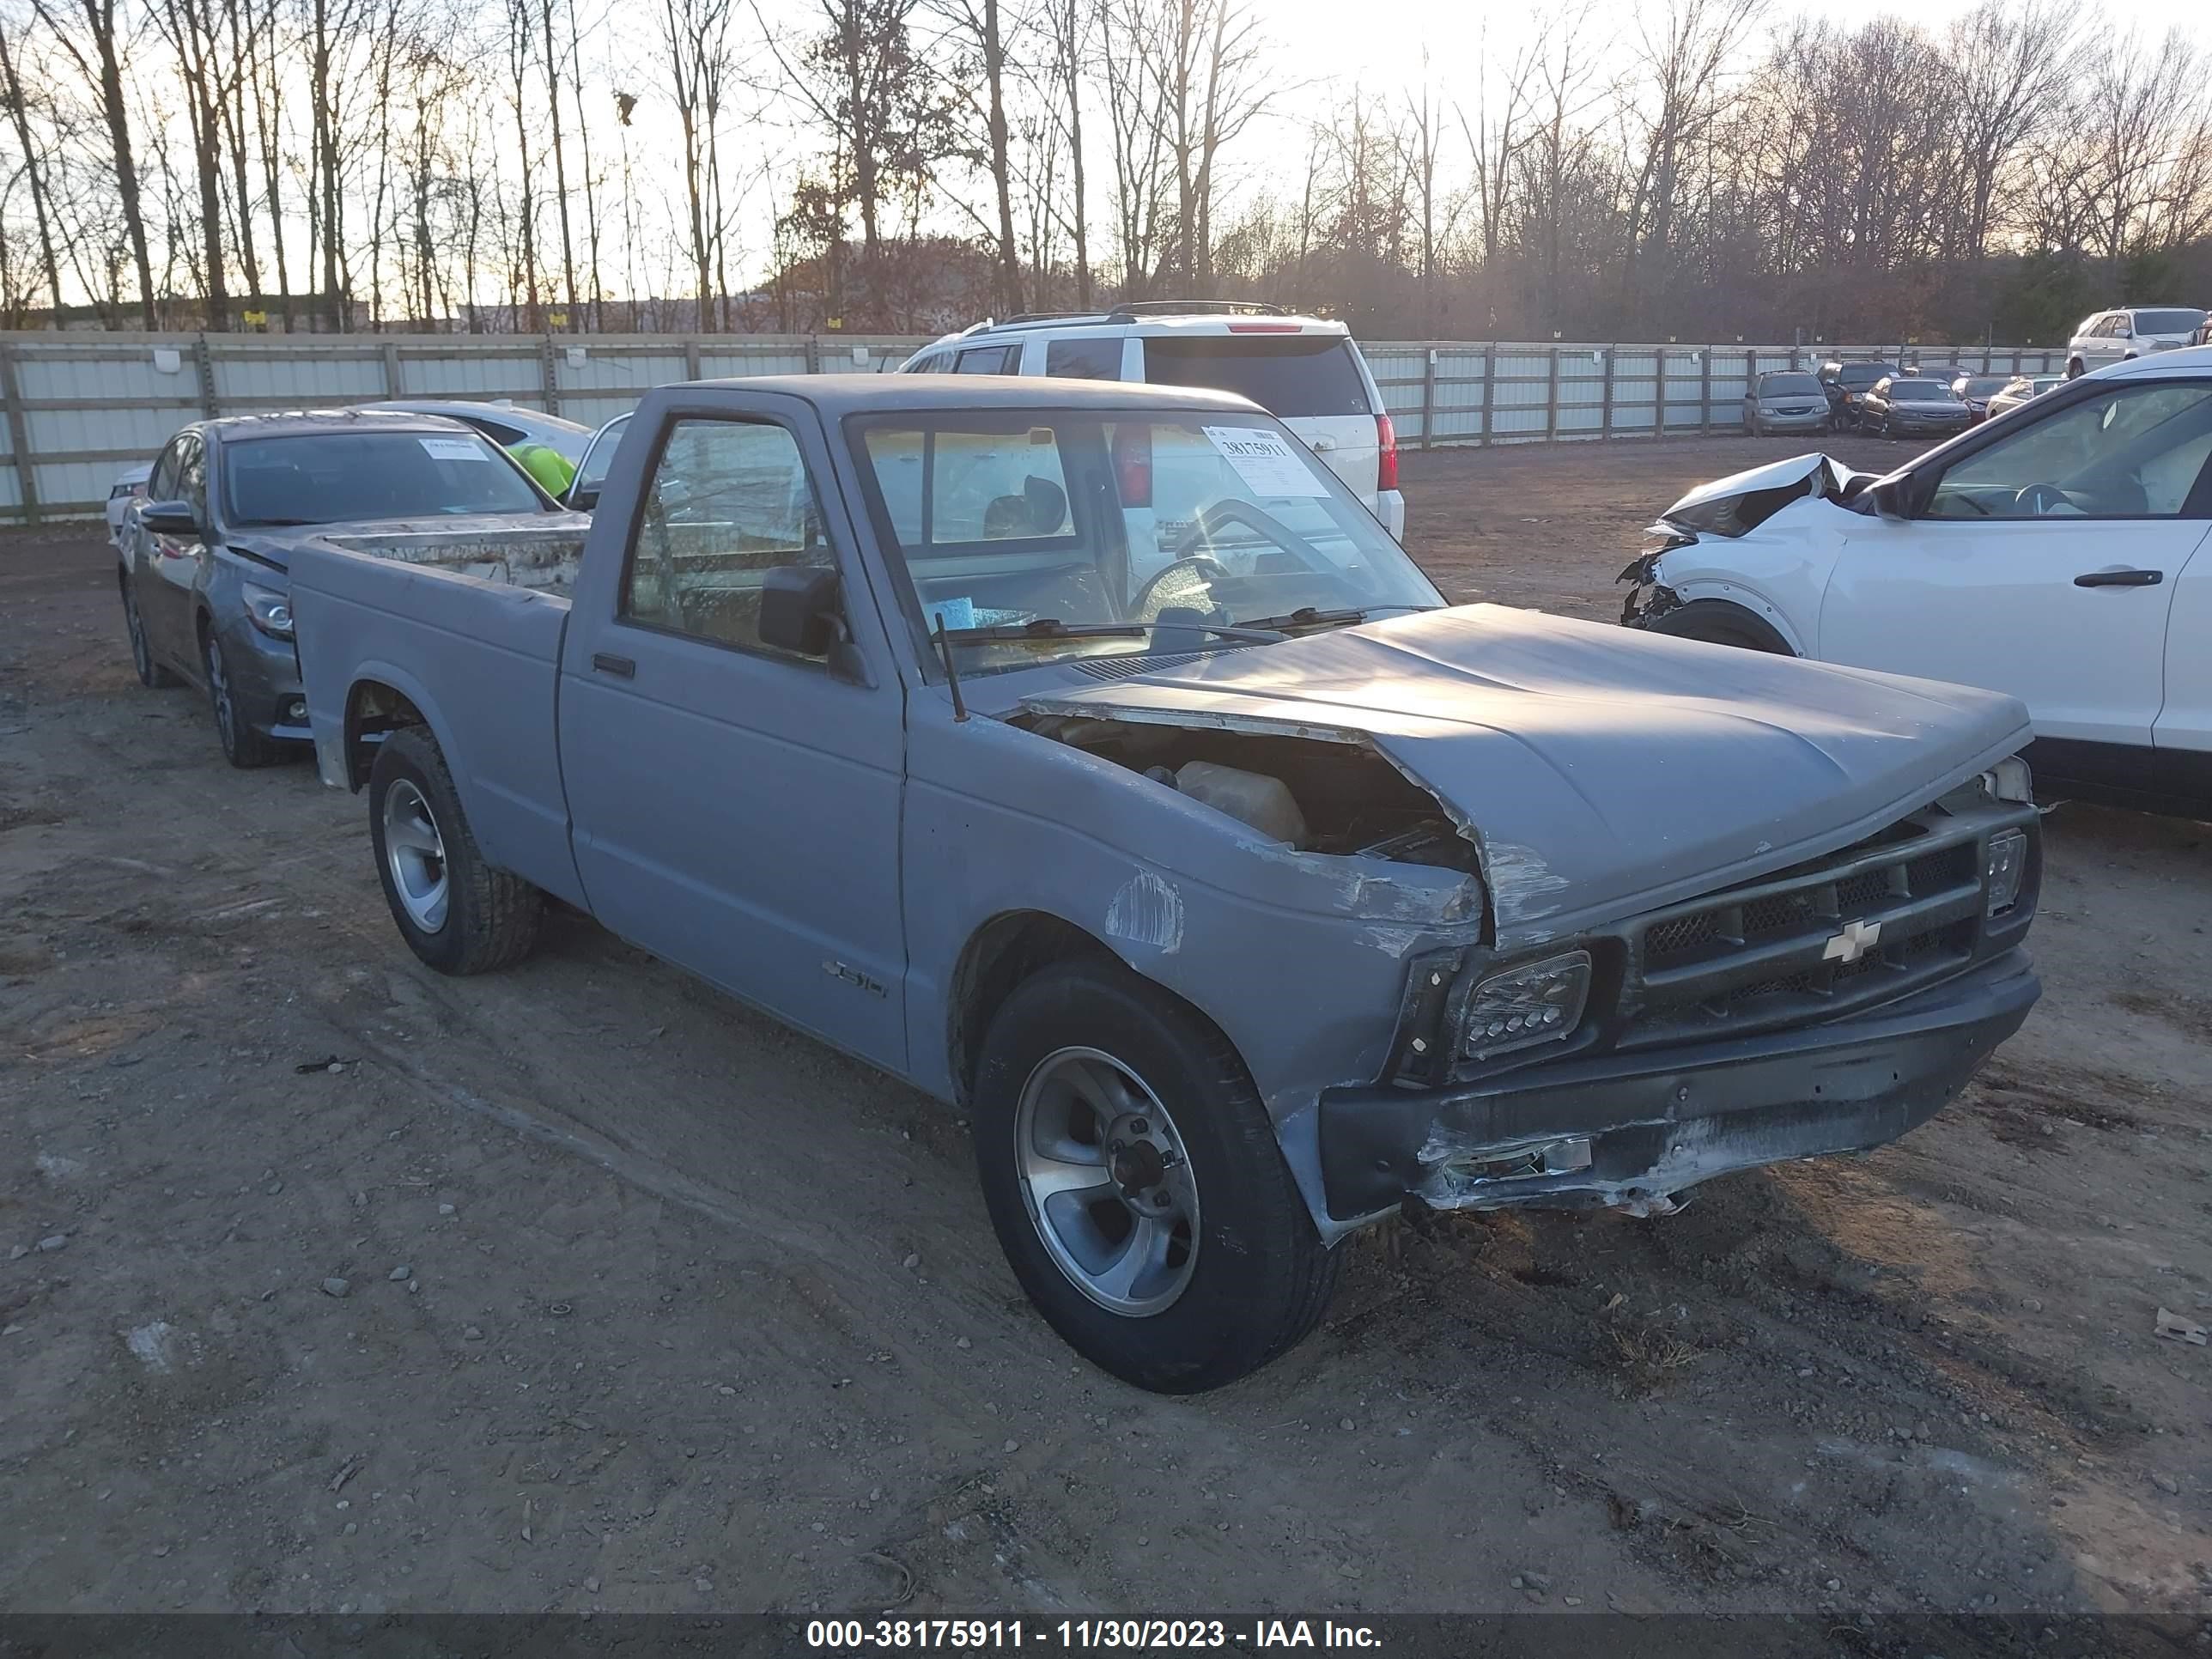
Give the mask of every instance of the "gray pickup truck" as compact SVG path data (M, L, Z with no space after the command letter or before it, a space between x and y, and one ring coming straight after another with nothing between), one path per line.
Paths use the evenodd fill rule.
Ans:
M1188 1393L1226 1382L1285 1352L1318 1321L1346 1234L1405 1206L1611 1206L1663 1214L1696 1182L1749 1165L1884 1144L1933 1115L2026 1016L2039 988L2021 950L2040 880L2021 704L2001 696L1481 605L1452 608L1348 490L1276 421L1239 398L1125 385L915 375L765 380L660 387L644 399L614 459L573 584L527 586L328 546L302 548L290 576L311 721L325 781L367 792L374 860L400 933L430 967L460 975L513 964L531 950L547 896L584 908L615 933L970 1114L987 1208L1017 1278L1043 1316L1082 1355L1142 1387Z

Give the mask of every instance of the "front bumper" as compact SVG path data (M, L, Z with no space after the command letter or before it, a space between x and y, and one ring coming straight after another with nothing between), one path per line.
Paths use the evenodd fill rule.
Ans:
M1765 431L1774 433L1797 432L1818 432L1827 425L1831 416L1826 408L1806 412L1792 414L1760 412L1754 416L1755 424Z
M1993 1049L2021 1026L2041 990L2024 952L2014 949L1960 976L1865 1013L1826 1024L1673 1048L1567 1060L1486 1084L1423 1092L1372 1087L1328 1091L1321 1098L1319 1140L1328 1214L1344 1222L1378 1214L1413 1195L1437 1208L1613 1206L1664 1210L1674 1194L1718 1175L1775 1162L1882 1146L1923 1123L1957 1093Z
M295 643L265 635L242 616L234 616L222 625L221 633L236 714L256 732L283 741L312 742L313 733L306 715L304 690Z

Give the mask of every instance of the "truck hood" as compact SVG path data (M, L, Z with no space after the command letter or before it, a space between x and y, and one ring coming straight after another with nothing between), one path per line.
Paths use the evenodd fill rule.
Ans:
M227 538L229 546L281 570L289 570L294 555L304 547L331 545L402 561L464 567L511 564L518 555L530 556L533 550L566 548L571 562L591 525L588 514L563 512L528 514L457 515L235 531Z
M1264 647L1233 650L1090 691L1033 695L1023 705L1032 711L1368 744L1441 802L1480 850L1502 949L1532 945L1758 876L1848 845L1881 830L2026 744L2033 732L2019 701L1987 691L1676 639L1484 604L1417 614Z

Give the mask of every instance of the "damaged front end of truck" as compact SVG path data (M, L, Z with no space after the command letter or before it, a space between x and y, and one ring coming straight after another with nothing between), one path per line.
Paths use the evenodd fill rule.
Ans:
M1189 989L1245 1053L1325 1234L1342 1231L1413 1199L1438 1209L1595 1205L1663 1213L1690 1188L1726 1171L1890 1141L1938 1109L2025 1017L2039 989L2021 949L2040 879L2035 815L2015 751L2027 738L2025 714L2012 700L1959 688L1931 692L1754 653L1711 654L1566 620L1482 605L1419 616L1024 700L1008 722L1227 814L1254 831L1249 857L1329 887L1358 961L1311 933L1221 945L1218 932L1255 924L1200 913L1199 882L1117 891L1108 939L1156 947L1171 921L1181 974L1195 951L1222 947ZM1389 1036L1333 1069L1316 1030L1352 1029L1337 1003L1378 989L1376 945L1390 958Z

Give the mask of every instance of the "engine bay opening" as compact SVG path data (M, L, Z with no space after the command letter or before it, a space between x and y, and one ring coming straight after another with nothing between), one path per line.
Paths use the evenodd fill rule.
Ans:
M1370 858L1480 873L1477 849L1435 798L1368 746L1291 736L1029 712L1014 716L1012 724L1115 763L1184 793L1303 852Z

